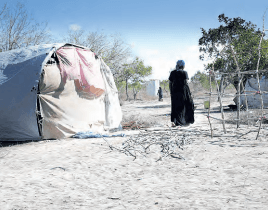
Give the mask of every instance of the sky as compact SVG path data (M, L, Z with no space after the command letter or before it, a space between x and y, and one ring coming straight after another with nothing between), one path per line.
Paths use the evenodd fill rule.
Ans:
M120 34L124 41L130 45L134 55L140 57L146 65L152 66L153 72L152 79L167 79L171 70L175 68L177 60L184 60L186 64L185 70L191 78L198 70L203 71L204 65L209 61L199 61L199 53L198 40L202 36L201 29L217 28L220 24L218 21L218 16L223 13L229 18L240 17L257 25L257 27L262 29L264 12L268 6L268 0L220 0L188 0L184 1L178 0L45 0L21 0L20 2L24 3L28 11L36 21L41 22L47 21L49 30L56 37L62 37L70 30L82 29L86 31L95 32L102 32L106 34ZM9 0L8 5L15 4L18 0ZM268 11L267 13L265 25L268 29ZM0 0L1 7L7 0Z

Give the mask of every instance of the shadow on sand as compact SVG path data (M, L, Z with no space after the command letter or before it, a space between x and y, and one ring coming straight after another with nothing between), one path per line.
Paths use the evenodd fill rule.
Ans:
M170 105L156 105L154 106L148 106L136 107L139 108L145 109L158 108L167 108L172 106Z
M0 148L3 147L9 147L19 145L26 144L34 142L38 142L43 141L45 140L36 140L20 141L1 141L0 139Z

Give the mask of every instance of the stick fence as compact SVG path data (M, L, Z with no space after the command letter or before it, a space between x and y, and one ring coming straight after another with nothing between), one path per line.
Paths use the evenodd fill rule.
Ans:
M257 95L256 94L260 95L261 115L259 119L259 124L257 132L256 140L258 139L263 123L263 119L265 119L264 112L263 94L268 93L268 91L261 91L260 80L260 74L263 73L268 72L265 68L264 70L259 70L259 67L261 55L261 50L265 48L261 48L261 44L266 31L268 30L264 28L264 21L265 13L263 19L263 29L258 48L258 59L257 66L256 70L245 71L241 71L237 59L236 54L232 46L226 46L231 48L232 55L236 64L236 68L235 72L229 73L224 72L220 73L219 72L215 73L214 65L217 58L214 60L211 71L209 73L210 92L208 93L209 97L209 105L207 117L210 126L211 134L211 139L213 136L213 131L211 119L217 120L222 122L223 127L223 131L226 135L226 125L225 127L226 121L224 115L224 111L222 103L222 96L236 96L237 102L236 100L237 110L237 119L233 119L236 123L237 130L240 126L241 118L240 119L241 113L240 115L241 109L241 96L245 96L245 101L247 117L248 127L249 125L249 120L254 118L249 118L248 100L247 96ZM217 93L212 93L212 77L221 76L228 75L237 75L238 79L237 94L226 94L222 93L222 87L221 91L215 78ZM255 91L245 91L245 90L241 93L240 85L244 90L244 86L242 80L245 74L250 74L255 75L258 83L258 91L254 92ZM211 116L211 103L212 95L217 95L220 105L221 119Z

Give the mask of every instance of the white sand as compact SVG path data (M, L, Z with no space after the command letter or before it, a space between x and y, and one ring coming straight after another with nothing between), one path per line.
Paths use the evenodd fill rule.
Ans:
M195 124L183 129L194 129L202 131L202 135L194 136L194 141L191 145L187 145L182 153L186 160L181 160L169 158L156 162L154 158L139 158L133 161L133 157L115 151L111 151L103 139L66 139L62 140L34 142L8 147L0 147L0 209L112 209L230 209L267 209L268 203L268 138L264 131L259 139L255 141L256 133L250 133L239 139L232 137L241 133L245 133L250 129L245 126L238 130L230 131L224 136L221 125L215 125L214 134L220 136L210 139L208 121L201 113L203 109L200 101L196 114L196 120ZM169 124L169 118L164 115L170 113L169 102L125 103L123 109L125 114L138 114L144 117L152 117L162 125ZM110 143L116 146L120 146L121 142L128 138L109 138ZM157 105L166 105L161 108L151 108ZM125 134L132 134L136 131L126 131ZM153 106L150 108L142 108L142 106Z

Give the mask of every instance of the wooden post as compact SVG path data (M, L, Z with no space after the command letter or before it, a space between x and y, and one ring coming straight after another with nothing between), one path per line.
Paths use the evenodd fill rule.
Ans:
M238 86L238 91L236 92L238 92L237 96L238 96L237 100L238 98L237 105L237 128L239 128L240 124L240 114L241 100L240 96L242 95L240 93L241 89L240 91L241 78L240 69L238 68L239 73L238 74L238 81L239 79Z
M265 16L266 10L263 16L263 29L259 44L258 51L258 55L257 70L256 68L257 74L258 88L261 100L261 119L258 121L260 122L258 132L256 138L257 141L261 128L263 119L263 107L264 107L263 103L263 99L262 92L260 87L259 70L259 66L261 55L261 45L265 31L264 22Z
M211 77L211 70L209 73L209 79L210 87L209 102L208 116L207 116L210 127L211 133L211 138L213 138L213 132L212 125L210 119L210 115L211 101L212 90ZM214 69L214 65L213 63L213 67Z
M219 89L218 83L217 83L215 74L214 69L214 64L213 67L213 73L215 77L215 82L217 89L219 102L220 104L220 108L222 120L224 134L225 133L226 135L226 131L225 122L223 108L222 102L221 91Z
M240 105L241 107L240 103L241 105L240 100L240 94L241 96L240 92L241 76L240 70L235 54L233 47L231 45L232 54L236 63L237 67L236 73L237 71L238 75L238 85L237 89L238 88L236 96L237 96L237 128L239 128L240 122Z
M242 83L242 87L244 91L244 94L246 106L247 118L247 123L249 127L249 113L247 112L249 112L248 108L248 104L247 95L245 92L245 88L243 82ZM243 78L243 74L241 79L242 81Z

